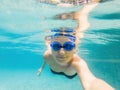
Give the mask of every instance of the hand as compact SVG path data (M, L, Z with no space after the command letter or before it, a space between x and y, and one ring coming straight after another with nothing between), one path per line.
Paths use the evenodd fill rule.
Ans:
M41 73L42 71L42 68L40 68L37 73L38 77Z

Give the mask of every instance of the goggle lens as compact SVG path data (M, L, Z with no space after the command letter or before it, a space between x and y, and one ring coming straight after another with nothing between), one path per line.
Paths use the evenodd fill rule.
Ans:
M66 42L65 44L64 42L63 48L67 51L71 51L75 46L76 45L72 42Z
M63 46L62 47L61 43L57 42L53 42L52 41L51 46L54 51L58 51L59 50L62 48L64 48L64 50L69 51L71 51L75 46L76 45L72 42L65 42Z
M62 45L58 42L55 42L51 43L51 45L52 49L56 51L60 50L61 46Z

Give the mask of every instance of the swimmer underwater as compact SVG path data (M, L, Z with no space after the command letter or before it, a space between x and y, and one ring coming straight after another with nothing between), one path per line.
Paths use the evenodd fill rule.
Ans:
M95 2L93 3L87 4L83 4L83 8L79 11L74 13L74 18L78 23L78 27L74 29L66 28L54 29L50 30L56 34L49 36L48 35L45 39L46 43L48 49L45 51L44 56L44 62L43 64L38 71L37 75L40 75L47 63L50 67L50 69L52 73L60 75L64 75L66 77L70 79L74 78L77 74L79 78L82 83L82 85L84 90L116 90L106 82L103 80L96 77L90 70L86 62L81 57L77 55L78 48L80 41L81 38L83 38L84 31L87 30L90 25L88 21L88 16L91 11L97 6L100 0L91 0ZM67 20L67 17L66 18Z

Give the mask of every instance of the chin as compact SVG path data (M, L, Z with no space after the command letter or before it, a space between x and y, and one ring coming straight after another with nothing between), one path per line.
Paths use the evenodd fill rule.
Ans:
M65 66L69 63L67 62L61 62L57 61L57 63L63 66Z
M57 57L56 61L57 59L57 63L61 65L65 65L69 63L71 61L65 58L63 59L58 59Z

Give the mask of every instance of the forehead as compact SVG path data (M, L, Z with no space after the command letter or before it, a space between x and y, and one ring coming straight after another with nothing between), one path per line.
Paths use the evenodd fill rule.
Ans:
M53 41L63 42L70 41L69 37L63 36L58 36L54 38Z

